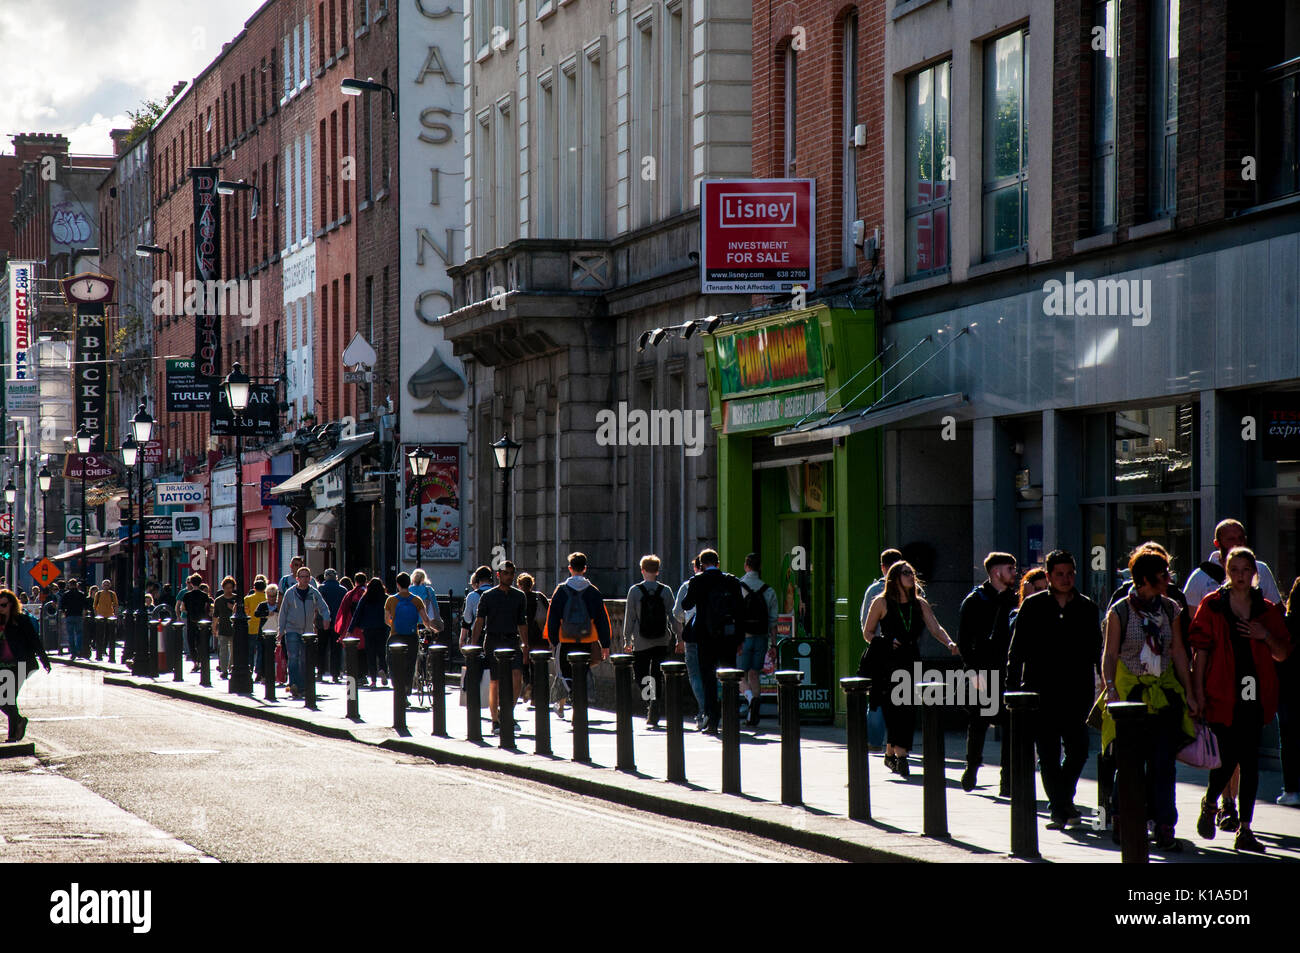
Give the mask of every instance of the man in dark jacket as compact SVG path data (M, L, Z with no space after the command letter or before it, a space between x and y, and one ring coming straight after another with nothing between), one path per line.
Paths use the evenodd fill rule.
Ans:
M683 610L696 609L692 630L698 646L699 669L705 712L705 722L701 730L706 733L716 733L720 725L720 709L717 687L716 669L721 665L731 666L744 637L739 621L743 597L741 585L735 576L721 571L719 553L707 548L698 557L703 570L688 582L686 594L681 603Z
M1008 617L1015 606L1016 559L1009 553L993 552L984 559L986 581L971 591L961 604L957 640L964 666L975 678L984 680L995 697L999 699L1010 640ZM987 728L994 724L1006 725L1003 707L999 704L998 713L991 716L983 714L977 702L968 706L968 731L965 768L961 781L964 791L972 791L976 785L978 769L981 765ZM1009 760L1010 746L1004 733L1001 748L1000 794L1005 797L1009 792Z
M19 691L25 678L35 670L37 662L49 673L51 666L31 619L23 613L13 594L6 589L0 593L0 710L6 715L8 722L7 742L21 741L24 736L28 720L20 715L17 702Z
M340 682L342 645L333 636L332 630L327 627L320 631L318 658L318 670L322 680L326 671L330 673L335 684ZM319 585L319 590L329 609L332 618L337 617L340 606L348 590L338 582L336 569L328 568L323 573L324 581Z
M1037 748L1044 786L1050 799L1052 819L1048 829L1079 826L1083 817L1072 801L1088 751L1087 717L1095 699L1095 674L1099 679L1102 642L1098 606L1075 588L1075 562L1070 553L1057 549L1046 558L1049 588L1026 599L1020 609L1012 632L1008 658L1007 691L1032 691L1040 694Z

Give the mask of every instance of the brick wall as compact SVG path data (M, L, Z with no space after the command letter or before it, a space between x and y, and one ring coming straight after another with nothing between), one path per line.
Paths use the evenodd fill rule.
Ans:
M843 43L845 20L850 13L857 12L857 122L867 124L868 146L857 150L857 217L864 221L867 236L883 224L884 25L886 5L873 2L846 3L842 0L790 2L765 9L757 5L753 12L753 176L775 177L783 174L785 51L796 36L796 27L802 27L805 49L797 53L796 177L816 179L817 272L820 277L843 266L841 240L843 155L841 150ZM865 274L869 265L859 253L855 272Z

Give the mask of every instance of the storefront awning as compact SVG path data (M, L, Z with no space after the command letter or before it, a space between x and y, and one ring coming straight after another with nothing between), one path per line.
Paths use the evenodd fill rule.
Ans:
M305 468L270 490L271 496L280 496L307 491L311 484L342 464L373 441L376 433L372 431L342 439L331 453Z
M833 438L840 438L856 433L966 404L967 397L959 392L942 395L917 398L887 406L873 405L865 409L838 413L819 421L813 421L803 426L773 435L774 442L779 448Z
M305 536L306 547L313 550L326 548L335 541L338 517L336 513L330 510L326 510L321 512L309 522Z
M138 533L129 538L123 537L88 545L85 549L85 554L87 558L98 556L102 557L111 555L119 550L122 545L137 540ZM83 550L79 547L74 549L50 556L51 561L58 562L80 558Z

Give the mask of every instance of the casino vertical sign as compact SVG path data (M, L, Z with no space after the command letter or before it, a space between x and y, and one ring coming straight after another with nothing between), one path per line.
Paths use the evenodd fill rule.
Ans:
M10 261L8 265L8 285L10 322L10 344L11 350L9 372L9 380L30 380L29 356L36 305L34 263L25 261Z
M207 282L219 280L220 230L220 206L216 187L219 177L219 170L209 167L191 167L189 171L193 186L193 204L195 235L196 278L208 288ZM219 313L209 314L205 306L201 306L195 320L195 358L198 363L197 376L199 381L217 379L221 373L221 319Z
M810 292L815 286L815 182L810 179L745 180L706 180L701 187L701 293L791 293L796 286Z

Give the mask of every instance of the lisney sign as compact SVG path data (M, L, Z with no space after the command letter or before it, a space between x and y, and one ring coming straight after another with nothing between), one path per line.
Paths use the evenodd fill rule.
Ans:
M814 181L809 179L777 179L769 180L714 180L701 183L701 280L703 293L788 293L798 286L809 292L815 285Z

